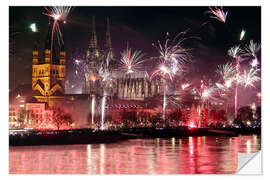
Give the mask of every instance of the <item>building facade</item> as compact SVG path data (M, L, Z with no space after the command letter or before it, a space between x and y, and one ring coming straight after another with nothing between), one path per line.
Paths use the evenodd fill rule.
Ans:
M51 24L49 24L47 39L46 38L43 60L41 57L36 44L33 51L32 68L32 88L34 96L38 101L42 102L46 102L50 105L54 104L58 100L63 99L63 95L65 94L65 87L66 65L65 67L66 59L66 53L63 44L60 48L60 51L55 51L56 46L52 48L51 37Z
M157 80L153 80L151 81L146 71L140 71L133 74L127 74L120 72L117 73L116 88L115 87L116 94L119 99L134 100L143 100L146 98L153 97L159 95L160 91L159 82L158 84Z
M113 91L113 95L121 99L132 100L143 100L148 97L152 97L160 93L160 89L158 81L154 80L151 81L148 75L147 71L140 71L128 74L114 70L118 62L113 50L111 38L110 29L109 19L107 16L106 36L104 44L102 48L98 47L98 42L97 35L95 27L95 17L92 17L92 30L91 37L88 49L86 53L86 60L89 67L87 67L88 71L85 75L85 81L83 89L83 94L87 94L96 93L101 89L99 80L92 77L97 77L100 70L102 66L108 67L110 72L116 77L116 87Z

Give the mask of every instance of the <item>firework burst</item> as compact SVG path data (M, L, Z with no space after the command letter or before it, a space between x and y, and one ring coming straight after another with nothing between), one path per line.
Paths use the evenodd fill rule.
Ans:
M51 45L51 53L53 48L54 35L55 33L58 41L58 45L64 44L63 38L62 35L59 24L59 22L63 22L65 23L68 16L72 8L73 7L67 6L54 6L50 7L45 7L46 12L42 13L45 15L52 18L53 20L52 30ZM52 52L51 54L51 59L52 57Z
M239 58L243 53L243 51L240 47L240 45L235 45L237 46L234 46L228 50L228 55L229 55L233 58Z
M228 50L228 54L233 58L235 59L235 65L236 73L235 77L236 81L235 86L235 95L234 99L235 103L234 102L235 106L235 110L234 114L235 118L237 118L238 102L238 86L240 79L240 65L241 55L243 54L243 50L239 47L241 46L239 45L233 47Z
M216 19L221 22L225 23L226 21L226 17L227 19L228 12L224 12L222 6L221 8L215 7L213 8L209 7L210 11L205 12L205 13L209 13L213 15L214 16L210 16L210 18Z
M103 89L103 93L101 105L101 124L100 129L103 130L105 129L104 125L105 119L105 113L107 98L109 94L111 89L113 89L113 88L115 84L114 75L109 71L108 66L104 65L106 66L102 66L99 71L99 76L101 80L101 85Z
M171 41L168 37L169 37L169 33L166 34L167 38L163 46L159 40L157 45L153 44L152 45L158 50L159 54L159 56L157 57L151 58L159 61L158 68L151 74L150 79L151 79L157 76L161 77L163 86L164 87L163 94L163 120L165 121L166 117L164 116L166 115L167 99L166 94L168 85L167 84L167 80L170 80L170 82L174 82L173 81L174 76L179 75L184 72L185 72L186 64L188 62L190 62L191 57L189 53L190 49L187 49L182 46L183 42L187 39L192 38L194 37L191 37L187 38L183 36L188 32L186 31L180 33Z
M201 94L201 98L203 101L204 102L212 98L213 98L214 94L216 90L216 88L214 87L211 87L207 88L203 89L203 90Z
M254 69L252 68L247 72L245 69L242 75L240 77L241 82L244 86L245 88L251 86L251 87L255 87L255 85L254 84L260 80L259 73L259 69Z
M234 66L230 63L228 62L224 65L218 65L218 70L217 68L216 73L221 76L224 82L227 87L230 87L232 82L233 82L235 75L236 71Z
M54 6L50 7L45 7L46 12L44 14L51 17L56 20L58 21L62 21L66 20L68 16L70 11L71 11L72 7L68 6Z
M244 55L251 56L254 58L257 58L257 53L260 51L261 47L260 43L254 43L252 39L250 42L250 43L245 49L247 53Z
M191 85L191 83L187 82L185 84L184 82L181 86L181 89L184 91L190 89Z
M261 48L261 47L260 43L254 43L253 40L251 40L249 45L248 46L247 45L245 49L246 53L243 55L250 57L252 57L253 58L250 64L253 68L257 68L258 64L259 66L259 62L257 56L257 55L259 52Z
M179 33L172 41L168 38L169 34L168 32L167 34L167 38L163 46L159 40L157 45L153 44L152 44L158 51L160 56L159 57L155 57L152 59L158 59L159 61L159 65L157 70L152 73L151 77L154 77L158 75L159 75L164 78L168 77L171 81L173 80L173 76L178 75L184 72L186 68L186 64L191 61L191 56L189 52L190 50L183 47L182 42L190 38L195 38L193 37L184 37L184 35L188 32L186 31Z
M169 78L172 83L173 79L173 73L172 73L170 68L166 65L164 64L160 64L159 68L151 74L150 79L154 78L155 76L159 76L163 78L163 79L167 79Z
M145 55L140 51L135 50L132 54L131 48L126 47L128 48L125 51L121 52L120 67L120 69L124 71L125 73L130 74L128 73L133 73L141 69L142 67L142 63L145 61L141 58Z

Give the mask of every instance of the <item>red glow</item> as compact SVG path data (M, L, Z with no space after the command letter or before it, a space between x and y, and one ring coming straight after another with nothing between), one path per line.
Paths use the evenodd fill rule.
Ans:
M189 128L190 129L196 128L195 124L193 122L192 121L191 124L190 122L188 126Z

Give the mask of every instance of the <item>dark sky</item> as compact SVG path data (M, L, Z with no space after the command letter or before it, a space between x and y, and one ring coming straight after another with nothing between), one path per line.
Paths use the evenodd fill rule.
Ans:
M227 51L231 46L239 44L239 35L242 29L246 29L246 35L243 43L247 43L252 39L256 42L260 42L261 36L261 7L223 7L224 11L228 11L227 20L225 24L209 17L211 15L205 13L209 7L90 7L75 7L70 13L68 17L67 23L62 26L62 31L68 58L67 61L67 79L73 82L73 70L71 64L71 57L74 53L83 55L88 47L91 33L91 18L94 14L96 18L96 26L99 44L102 45L105 37L106 23L106 16L110 16L112 44L116 54L119 57L120 52L126 47L127 41L132 49L142 50L146 55L146 57L157 56L157 50L151 45L159 40L163 41L167 31L172 38L180 32L189 29L187 36L195 36L200 37L200 40L190 40L186 43L186 47L191 48L194 60L192 77L187 77L193 79L199 79L203 76L214 78L213 74L218 64L222 64L230 59L227 55ZM10 90L22 83L31 83L32 48L37 40L42 51L44 45L44 41L47 31L48 17L41 13L45 11L43 7L9 7L9 13L10 46L13 54L10 58L9 65ZM30 31L29 26L32 22L37 23L39 31L37 34Z

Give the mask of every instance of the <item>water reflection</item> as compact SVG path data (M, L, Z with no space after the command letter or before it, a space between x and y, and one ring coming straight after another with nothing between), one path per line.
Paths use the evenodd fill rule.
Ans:
M224 174L229 173L234 173L237 168L237 152L248 153L257 152L260 148L260 136L250 136L228 137L190 137L178 139L174 138L168 139L137 139L108 144L76 145L52 146L36 146L10 147L9 154L9 170L11 174L103 174L188 174L201 173L205 174L220 173Z

